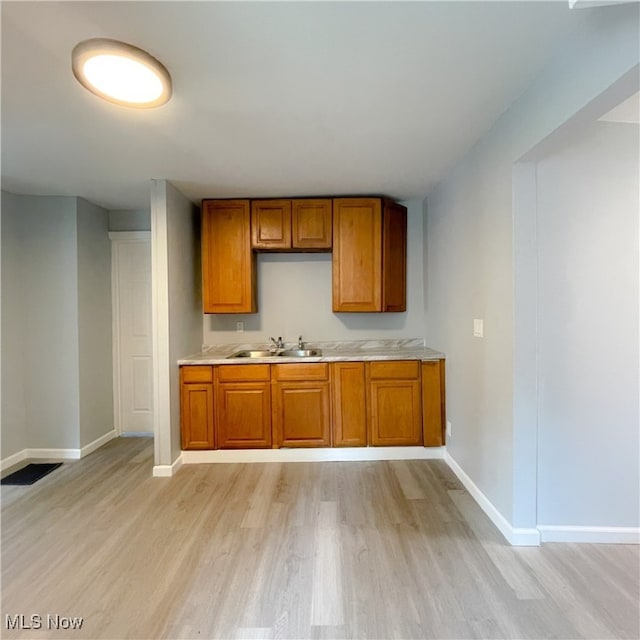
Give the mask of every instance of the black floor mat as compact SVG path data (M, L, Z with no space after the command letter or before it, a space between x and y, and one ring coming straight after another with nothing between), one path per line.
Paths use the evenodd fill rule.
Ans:
M58 463L35 463L29 464L23 468L10 474L1 480L0 484L5 485L31 485L63 464L60 462Z

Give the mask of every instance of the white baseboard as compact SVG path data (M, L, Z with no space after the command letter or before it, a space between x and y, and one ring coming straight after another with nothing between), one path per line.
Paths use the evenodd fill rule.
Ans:
M170 465L155 465L153 468L153 477L169 477L173 476L182 465L184 452Z
M590 526L568 526L546 525L538 525L542 542L598 543L613 544L640 544L640 528L634 527L612 527Z
M75 460L80 459L88 455L116 437L115 429L98 438L80 449L62 448L27 448L0 461L0 470L4 470L26 460L33 459Z
M0 471L3 471L20 463L27 459L27 448L20 451L5 458L0 461Z
M508 542L513 546L540 546L540 533L537 528L514 528L497 509L451 456L447 451L443 457L449 466L481 508L499 530Z
M118 435L114 429L81 448L81 453L80 458L84 457L88 455L102 446L113 439Z
M82 454L81 449L75 449L67 448L69 449L39 448L29 448L25 450L27 459L52 459L69 460L80 459Z
M237 463L292 462L349 461L401 460L414 459L444 459L444 447L359 447L329 448L300 448L262 449L182 451L181 457L184 464Z
M154 432L141 431L139 432L124 432L120 433L120 437L126 438L137 437L146 437L153 438L154 436Z

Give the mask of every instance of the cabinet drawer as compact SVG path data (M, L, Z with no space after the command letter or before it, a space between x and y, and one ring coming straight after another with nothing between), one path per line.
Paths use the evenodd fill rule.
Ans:
M213 381L213 370L212 366L200 366L189 365L181 367L182 379L183 383L209 383Z
M254 365L222 365L218 367L218 381L223 382L252 381L270 381L270 365L266 364L256 364Z
M303 380L307 381L316 380L328 380L329 376L328 363L291 363L289 364L279 364L273 365L274 380Z
M368 364L369 368L369 375L370 379L418 379L419 375L419 361L385 361L383 362L371 362Z

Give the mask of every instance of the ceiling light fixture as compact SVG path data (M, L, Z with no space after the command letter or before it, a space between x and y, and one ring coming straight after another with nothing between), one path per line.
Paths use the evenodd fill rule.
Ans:
M166 68L155 58L140 48L115 40L98 38L84 41L76 45L72 52L72 70L77 80L87 89L99 97L116 104L137 108L147 108L156 107L166 103L172 95L172 85L171 78Z

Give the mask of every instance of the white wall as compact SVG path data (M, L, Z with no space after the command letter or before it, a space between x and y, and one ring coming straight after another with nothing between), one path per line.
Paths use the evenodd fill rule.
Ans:
M178 359L200 350L202 337L202 317L200 259L200 221L197 208L166 180L153 180L151 188L151 210L153 289L154 395L155 437L155 463L157 467L170 465L180 456L180 396Z
M525 469L513 462L536 454L529 449L531 421L513 422L521 407L515 403L513 389L520 371L514 367L514 351L520 354L520 343L532 340L525 330L514 303L514 292L527 280L514 270L513 254L531 243L526 226L514 225L513 216L523 214L513 210L513 166L530 150L570 121L577 127L586 107L606 93L613 103L624 96L613 95L612 86L623 92L628 90L628 82L637 82L639 54L638 6L605 8L588 14L588 24L582 36L568 45L520 99L506 112L427 199L425 280L427 344L447 353L447 412L454 429L447 448L452 457L512 528L535 527L535 493L530 492L531 478L519 475L535 473L535 465ZM472 337L473 318L485 319L485 339Z
M113 400L112 353L111 252L109 236L109 215L107 211L82 199L77 199L78 313L80 424L80 445L84 446L114 429Z
M26 339L24 331L24 300L22 248L23 244L24 226L21 214L21 197L2 191L1 196L1 276L2 308L0 345L2 369L1 376L2 422L0 448L0 458L4 459L27 448L27 430L24 348Z
M538 523L547 525L640 527L639 410L638 231L640 174L638 125L596 122L580 136L537 164L538 238L538 362L539 378Z
M390 338L424 338L423 285L423 226L421 202L403 202L408 209L407 284L407 311L403 313L332 313L332 274L331 253L287 254L258 254L258 314L204 315L203 344L221 344L239 342L265 342L271 336L282 336L288 342L295 342L301 333L305 341L348 340ZM244 334L236 333L236 321L244 322Z

